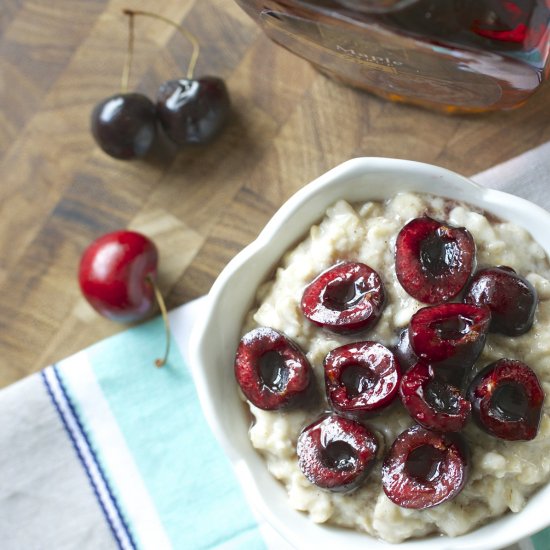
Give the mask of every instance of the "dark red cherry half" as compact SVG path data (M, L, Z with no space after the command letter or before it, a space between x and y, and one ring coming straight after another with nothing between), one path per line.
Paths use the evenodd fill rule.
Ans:
M517 360L503 358L493 363L484 368L474 379L469 387L468 394L473 407L473 416L480 427L493 436L507 440L530 440L536 437L538 430L544 398L544 392L536 375L529 366Z
M411 319L409 327L409 336L411 347L419 358L429 363L443 362L450 364L467 368L471 367L480 354L485 343L491 317L489 307L458 303L448 303L423 308L416 312Z
M334 349L324 358L325 381L328 400L333 409L338 412L361 416L380 409L390 404L397 397L401 374L399 365L394 354L381 344L369 341L364 341L345 345Z
M510 336L515 336L523 334L532 328L537 304L537 296L536 291L532 284L524 278L520 276L511 268L499 266L481 270L476 273L467 287L464 298L464 302L480 305L485 305L489 307L492 315L490 331L504 334Z
M390 500L401 507L413 509L424 509L432 507L454 498L462 489L467 479L469 471L469 459L466 443L458 433L442 434L427 430L418 424L401 433L394 442L385 458L382 468L382 482L384 491Z
M381 279L375 271L365 264L356 262L346 262L337 264L320 274L306 287L301 300L301 309L306 318L317 325L322 326L336 333L352 333L372 327L378 320L382 312L385 299L385 292Z
M365 479L371 468L377 453L378 445L375 435L364 425L356 421L333 414L322 417L304 429L299 436L297 444L297 452L299 459L299 467L307 479L318 487L336 492L348 492L357 488Z
M436 370L432 366L425 363L419 362L403 376L400 386L400 395L403 404L413 419L421 425L428 429L441 432L456 432L461 430L469 419L471 408L470 402L463 397L459 389L438 378Z
M399 281L407 293L421 302L432 304L448 301L458 295L468 280L474 268L475 260L475 244L472 235L464 228L453 227L428 217L421 217L408 222L401 230L397 236L395 252L396 274Z
M308 389L313 375L309 362L298 346L281 333L271 328L261 327L252 330L243 336L237 349L234 366L236 380L247 399L257 407L266 410L278 409L295 403L296 399L305 395Z

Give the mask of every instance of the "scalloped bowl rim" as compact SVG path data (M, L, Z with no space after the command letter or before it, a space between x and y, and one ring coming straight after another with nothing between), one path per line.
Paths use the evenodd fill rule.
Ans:
M387 198L399 191L420 192L464 201L517 224L528 230L550 257L550 214L540 207L524 199L496 190L482 187L450 170L419 162L375 157L363 157L349 160L335 167L303 187L285 202L266 225L257 238L233 258L222 271L211 288L204 308L195 323L190 339L190 365L203 412L214 434L230 460L245 495L252 508L292 545L299 549L332 547L344 544L347 550L364 548L367 543L371 550L399 549L404 550L489 550L503 547L550 525L550 516L544 513L550 506L550 483L545 485L529 498L524 509L516 514L509 513L467 534L456 537L434 536L406 541L396 545L384 542L367 534L313 522L304 514L293 509L287 501L286 489L269 474L262 458L252 447L247 435L250 419L239 397L233 375L233 358L246 312L251 308L258 284L266 279L286 251L305 237L308 228L321 219L327 207L340 198L354 202Z

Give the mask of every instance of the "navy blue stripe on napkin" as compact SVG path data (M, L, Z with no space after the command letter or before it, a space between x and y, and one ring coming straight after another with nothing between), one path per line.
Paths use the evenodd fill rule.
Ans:
M108 480L86 433L80 419L63 383L56 365L52 365L42 371L41 375L47 391L74 448L78 458L89 480L99 505L116 541L119 548L123 550L136 550L137 546Z

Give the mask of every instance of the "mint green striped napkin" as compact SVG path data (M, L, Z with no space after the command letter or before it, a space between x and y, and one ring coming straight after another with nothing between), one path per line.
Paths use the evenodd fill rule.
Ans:
M154 351L164 349L164 325L159 318L101 342L44 370L0 392L0 415L11 426L0 429L0 466L3 479L0 490L0 546L3 550L76 548L105 549L111 548L260 550L266 548L258 523L246 502L229 463L211 433L201 412L191 376L178 345L172 346L168 364L160 370L154 366ZM171 313L173 330L179 333L178 341L185 341L198 304L193 303Z

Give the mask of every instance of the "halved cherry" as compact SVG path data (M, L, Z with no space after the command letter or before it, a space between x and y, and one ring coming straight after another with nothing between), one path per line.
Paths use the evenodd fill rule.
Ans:
M480 427L493 436L507 440L530 440L536 437L538 430L544 398L544 392L536 375L529 366L518 360L503 358L489 365L479 372L470 385L468 394L473 406L473 416Z
M281 333L271 328L259 327L249 332L243 336L237 349L234 366L236 380L247 399L257 407L266 410L278 409L294 403L296 399L306 394L312 378L312 370L309 362L298 346Z
M307 427L300 434L297 444L297 452L299 459L299 467L307 479L318 487L336 492L348 492L357 488L364 480L370 471L378 450L378 443L376 437L367 427L360 423L337 415L333 414L323 416Z
M396 274L399 281L407 293L421 302L432 304L448 301L458 295L468 280L474 268L475 260L475 244L472 235L464 228L457 228L428 217L414 218L402 228L397 237L395 252Z
M427 430L418 424L401 433L393 443L384 461L382 468L382 482L384 491L390 500L401 507L413 509L424 509L438 505L455 497L462 489L467 479L469 471L469 459L466 444L462 437L456 433L442 434Z
M438 378L436 371L430 364L419 362L403 376L400 386L400 395L403 404L413 419L426 428L432 430L442 432L456 432L461 430L465 425L469 417L471 409L471 403L463 397L459 389Z
M390 404L397 395L401 376L400 368L395 356L392 352L381 344L369 341L364 341L344 345L334 349L328 353L324 360L325 380L328 400L334 410L338 412L361 416L380 409Z
M411 319L409 330L409 337L412 348L420 359L430 363L444 363L468 368L473 365L480 354L485 343L491 317L489 308L485 306L478 306L460 303L448 303L423 308L416 312Z
M526 333L532 326L534 319L537 303L537 292L531 283L519 275L511 267L499 266L480 270L474 275L465 292L464 302L480 305L485 305L489 307L492 315L490 328L490 332L496 332L511 336L516 336Z
M306 318L317 325L322 326L336 333L352 333L372 327L381 315L385 299L385 291L379 275L371 268L363 263L353 262L346 262L337 264L320 274L306 287L301 300L301 309Z

